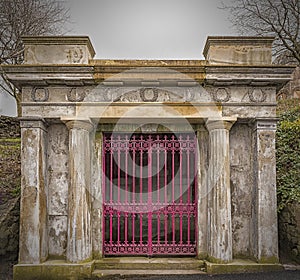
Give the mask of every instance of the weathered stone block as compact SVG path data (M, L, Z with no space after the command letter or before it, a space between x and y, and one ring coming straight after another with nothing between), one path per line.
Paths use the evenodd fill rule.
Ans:
M95 55L95 52L89 38L86 36L73 36L55 37L47 36L39 37L41 36L35 37L24 37L22 38L25 45L24 64L67 64L88 64L89 60Z
M57 280L77 280L90 279L93 267L93 262L81 264L70 264L63 261L49 261L39 265L25 265L19 264L14 266L14 275L13 280L30 280L34 279Z
M53 172L49 172L49 214L52 215L67 215L68 209L68 187L69 185L68 172L57 172L51 171Z
M203 53L206 60L211 64L233 64L256 65L268 65L272 63L272 45L274 38L272 37L220 37L208 36L205 47Z
M49 218L49 226L48 224L49 230L49 255L53 257L53 256L58 257L65 257L66 253L67 243L67 216L54 216L50 215Z

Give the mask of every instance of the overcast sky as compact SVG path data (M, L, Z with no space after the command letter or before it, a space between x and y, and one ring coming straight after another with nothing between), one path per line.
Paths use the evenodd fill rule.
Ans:
M233 32L229 21L227 12L217 8L222 5L220 0L85 0L68 0L67 2L70 7L71 15L71 21L74 22L72 33L89 35L96 51L96 58L101 58L128 59L132 58L139 59L202 59L202 52L207 35L231 35ZM226 3L231 0L225 0Z
M207 35L234 35L229 21L227 12L218 8L221 4L221 0L63 0L70 9L71 20L68 35L89 35L96 52L96 58L103 59L203 59L202 53ZM0 115L16 115L14 100L7 95L0 92ZM223 0L227 3L231 0Z

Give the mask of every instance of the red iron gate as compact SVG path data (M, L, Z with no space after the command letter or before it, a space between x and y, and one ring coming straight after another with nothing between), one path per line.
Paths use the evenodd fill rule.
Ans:
M104 134L103 145L103 202L104 206L103 237L104 255L196 255L196 217L197 213L196 200L197 148L197 141L194 134L135 134L131 135L127 134Z

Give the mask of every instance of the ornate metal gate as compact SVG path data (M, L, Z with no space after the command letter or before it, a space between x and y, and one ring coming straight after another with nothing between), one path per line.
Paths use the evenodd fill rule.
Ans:
M197 142L195 135L186 133L178 135L169 133L165 134L117 134L104 134L103 145L103 202L104 206L103 213L103 243L104 255L196 255L196 217L197 213L196 204Z

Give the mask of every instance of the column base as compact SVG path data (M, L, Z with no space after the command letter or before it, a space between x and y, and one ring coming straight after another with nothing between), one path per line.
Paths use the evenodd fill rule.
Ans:
M66 261L62 260L55 260L51 261L48 261L44 263L38 264L18 264L14 266L13 271L13 280L30 280L35 279L52 280L56 280L75 279L73 280L90 279L94 268L94 261L78 264L67 263Z
M262 272L279 271L284 270L284 266L278 263L258 263L250 260L246 260L234 259L232 262L228 263L214 263L207 261L205 261L205 269L208 274L219 274L240 273Z

